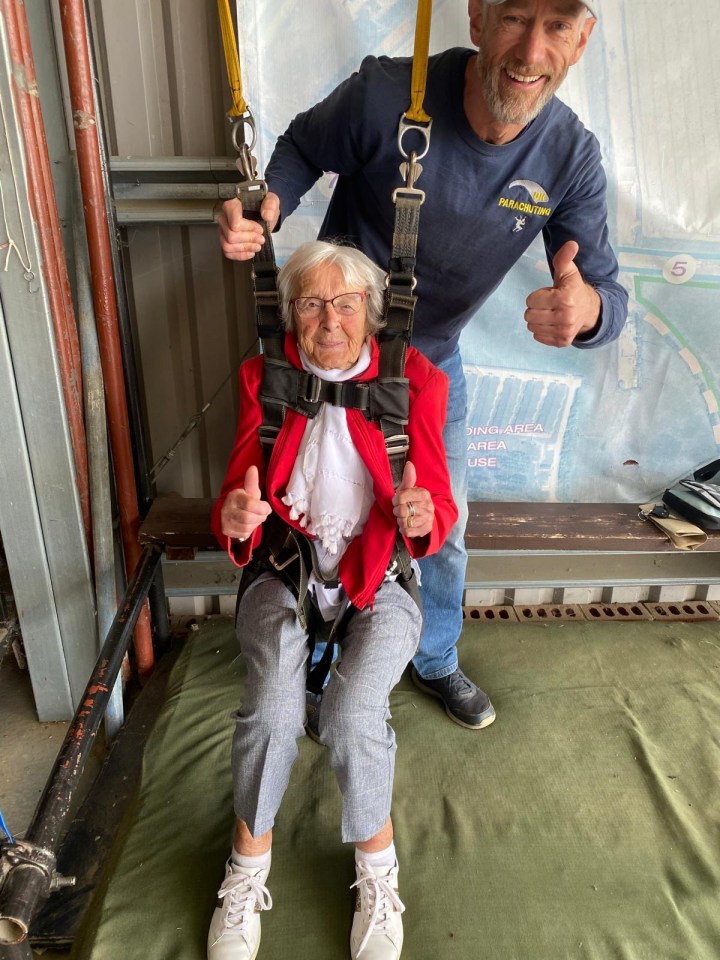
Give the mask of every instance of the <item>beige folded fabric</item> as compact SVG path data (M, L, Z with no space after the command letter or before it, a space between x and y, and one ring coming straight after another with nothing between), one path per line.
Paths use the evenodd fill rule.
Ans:
M700 528L669 510L667 517L652 516L651 512L656 505L655 503L647 503L640 506L640 513L645 519L650 521L663 532L678 549L687 550L696 549L707 541L707 534Z

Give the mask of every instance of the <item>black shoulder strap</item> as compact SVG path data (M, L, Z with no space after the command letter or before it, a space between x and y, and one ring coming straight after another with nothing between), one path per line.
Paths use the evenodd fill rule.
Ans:
M395 216L391 255L387 274L384 318L385 324L379 334L380 354L378 386L394 392L401 383L407 396L407 406L404 418L400 418L384 411L379 420L389 457L395 488L400 485L409 444L404 428L408 423L409 401L409 382L405 376L405 358L412 335L414 311L417 298L414 293L416 282L414 275L420 210L426 194L413 185L421 169L413 152L400 169L406 179L406 187L395 189L392 197L395 208Z
M251 278L256 316L257 333L265 360L265 367L271 361L280 366L288 366L284 353L284 331L279 310L279 298L277 286L277 268L272 237L267 224L260 215L260 208L267 193L267 187L264 181L257 178L256 163L247 144L239 144L240 156L238 166L245 178L236 185L236 196L242 203L244 216L257 222L262 226L265 243L251 261ZM261 395L263 422L260 429L260 437L267 461L284 419L285 407L276 403L265 401Z

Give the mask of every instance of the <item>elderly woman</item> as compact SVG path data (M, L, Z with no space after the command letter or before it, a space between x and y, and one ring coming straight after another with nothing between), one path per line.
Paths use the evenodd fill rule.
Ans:
M397 864L390 813L396 740L389 724L389 696L416 650L421 632L422 614L392 562L399 532L412 559L437 551L456 519L441 439L447 396L447 377L410 347L404 372L409 382L408 457L400 486L395 491L382 429L359 410L323 403L314 419L288 409L266 469L259 433L264 419L260 402L264 357L254 357L240 368L240 421L224 484L213 513L213 529L234 562L250 571L248 587L242 585L237 617L238 636L247 667L246 687L237 719L232 752L236 822L233 847L208 936L208 960L252 960L260 942L260 913L273 904L266 883L270 869L272 829L304 731L306 670L311 650L297 594L283 575L286 569L265 542L273 526L292 531L312 552L308 572L310 597L318 616L337 625L341 656L324 690L318 728L342 793L342 840L355 843L357 902L350 939L352 958L398 960L403 938ZM285 354L290 364L323 380L369 382L378 377L379 347L373 335L381 325L384 273L357 249L318 241L302 245L281 269L278 282L285 328Z

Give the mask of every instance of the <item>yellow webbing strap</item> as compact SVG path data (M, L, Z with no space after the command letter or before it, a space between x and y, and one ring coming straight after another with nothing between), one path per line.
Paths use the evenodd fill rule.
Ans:
M233 106L228 112L228 117L242 116L249 110L243 95L240 62L229 0L218 0L218 8L225 59L228 79L232 94Z
M410 108L405 115L406 119L418 123L428 123L431 119L423 108L426 85L432 5L432 0L418 0L411 84L411 101Z

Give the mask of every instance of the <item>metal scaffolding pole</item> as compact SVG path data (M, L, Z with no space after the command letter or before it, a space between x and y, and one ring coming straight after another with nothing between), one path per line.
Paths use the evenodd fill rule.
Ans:
M106 213L104 185L90 57L88 33L83 0L66 0L60 9L68 75L92 276L93 294L101 351L123 547L128 574L134 569L140 558L141 550L138 539L139 513L119 329L112 256ZM147 676L155 666L149 613L144 609L139 617L135 637L135 649L138 673Z
M78 708L61 747L30 825L24 838L0 845L0 945L20 943L26 939L32 918L41 904L53 889L74 881L56 875L56 850L72 799L106 709L135 625L155 577L162 551L161 546L151 546L144 551L103 646Z

